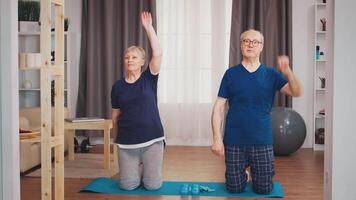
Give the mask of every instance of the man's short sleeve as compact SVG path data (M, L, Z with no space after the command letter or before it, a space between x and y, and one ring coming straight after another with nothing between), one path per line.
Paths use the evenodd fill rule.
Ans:
M279 91L284 85L288 83L288 81L286 77L281 73L275 69L273 68L272 67L275 78L275 89Z
M228 71L226 71L221 82L218 94L219 97L228 98L229 96L228 88L230 84L230 82L229 78Z

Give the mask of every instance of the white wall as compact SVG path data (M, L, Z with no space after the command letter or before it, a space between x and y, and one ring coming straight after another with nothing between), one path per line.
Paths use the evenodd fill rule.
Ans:
M17 16L17 1L11 0L0 0L0 42L1 46L0 53L0 111L1 111L0 132L1 141L0 146L0 168L2 177L0 183L0 199L9 200L20 200L20 187L19 164L19 146L18 125L19 121L18 110L18 51Z
M303 148L312 148L313 114L313 72L314 63L313 65L314 47L314 1L310 0L296 0L292 2L292 11L293 57L293 70L296 75L300 80L302 82L304 91L303 96L293 99L293 109L297 111L303 118L306 124L307 132L307 136L303 146Z
M352 0L335 0L334 6L335 10L335 16L334 20L335 25L334 36L334 55L333 78L332 84L333 92L331 99L332 118L327 121L332 123L331 143L330 143L332 151L331 158L326 164L327 166L326 170L331 171L331 187L326 188L325 199L343 200L356 199L356 184L355 180L356 176L356 160L354 155L356 151L355 116L356 110L355 101L356 97L355 74L356 76L355 56L356 38L355 40L356 26L356 14L355 16L356 1Z

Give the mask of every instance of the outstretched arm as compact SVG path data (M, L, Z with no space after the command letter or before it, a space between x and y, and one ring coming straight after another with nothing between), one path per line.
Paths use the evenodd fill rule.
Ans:
M158 38L156 33L152 25L152 18L151 13L147 12L142 12L141 15L141 22L147 34L150 44L152 51L152 57L149 63L151 73L155 75L159 73L162 60L162 50L159 44Z
M288 83L284 86L283 86L281 90L285 93L289 95L294 97L298 97L302 95L302 87L300 82L291 70L289 64L289 59L287 56L283 55L284 56L279 56L277 60L278 66L278 70L287 77L288 81Z
M224 147L222 137L222 132L223 126L222 128L224 117L225 109L225 105L227 101L227 99L220 97L218 97L215 102L211 118L211 121L213 133L213 144L211 148L212 152L217 155L219 156L223 156L224 154Z

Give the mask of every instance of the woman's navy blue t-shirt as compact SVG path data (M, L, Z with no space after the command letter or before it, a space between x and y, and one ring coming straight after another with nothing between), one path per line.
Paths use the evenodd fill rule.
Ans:
M157 89L158 75L151 74L149 66L134 83L128 83L124 79L116 81L112 87L111 94L111 100L112 108L116 109L120 109L120 114L118 122L118 136L115 142L119 144L120 147L125 148L137 148L147 146L157 141L164 140L163 125L162 127L157 104Z
M233 145L267 144L273 144L270 110L271 111L276 91L281 89L288 81L283 75L274 68L261 65L259 67L256 71L252 72L247 71L243 65L239 64L239 65L229 68L225 73L220 86L218 96L228 99L229 109L226 117L226 121L224 137L224 144Z

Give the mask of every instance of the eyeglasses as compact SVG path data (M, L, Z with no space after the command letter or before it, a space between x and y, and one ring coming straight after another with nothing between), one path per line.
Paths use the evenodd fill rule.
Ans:
M261 44L263 43L257 40L255 40L243 39L242 41L243 45L248 46L249 46L251 43L253 47L255 47L259 45L260 44Z

